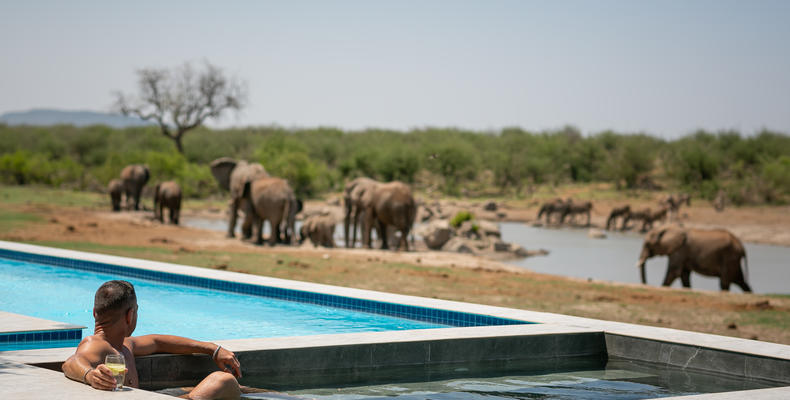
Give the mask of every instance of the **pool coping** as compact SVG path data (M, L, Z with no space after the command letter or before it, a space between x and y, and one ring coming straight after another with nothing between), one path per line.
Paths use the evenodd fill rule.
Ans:
M302 291L322 293L352 298L410 305L418 307L433 308L538 323L531 325L517 325L432 329L416 331L385 332L333 335L319 335L315 337L247 339L216 341L235 351L267 350L277 346L307 345L315 341L330 343L375 341L385 337L387 341L398 340L412 341L417 337L430 337L446 339L478 335L492 328L498 331L489 335L501 336L504 329L537 334L589 331L598 331L607 334L607 341L622 337L640 339L698 349L709 349L729 353L736 353L784 362L790 362L790 346L780 344L665 328L653 327L565 315L403 295L260 276L123 257L0 241L0 249L47 256L73 258L96 262L240 283L269 286ZM39 350L22 350L10 352L0 352L0 358L10 362L36 363L61 361L74 352L73 348ZM772 393L780 393L784 397L790 397L790 386L778 388L749 391L752 398L774 398ZM691 363L700 351L696 351L685 359L675 360L680 366ZM701 398L719 399L732 392L697 396Z

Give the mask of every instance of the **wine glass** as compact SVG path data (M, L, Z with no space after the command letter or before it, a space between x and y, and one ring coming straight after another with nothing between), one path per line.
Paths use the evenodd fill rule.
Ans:
M110 354L106 356L105 365L111 370L114 377L116 381L116 386L114 390L116 391L122 388L125 377L126 368L124 356L120 354Z

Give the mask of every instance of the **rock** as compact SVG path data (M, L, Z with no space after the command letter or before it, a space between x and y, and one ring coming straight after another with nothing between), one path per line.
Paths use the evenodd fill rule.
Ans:
M503 219L507 217L507 213L503 212L499 211L501 212L497 212L496 214L499 219Z
M606 233L599 229L592 228L588 230L588 237L596 239L604 239L607 237Z
M457 230L456 233L460 236L468 238L479 239L482 237L477 223L472 221L464 221L461 225Z
M451 239L454 234L453 230L450 226L449 221L445 220L434 220L419 230L420 234L423 238L428 248L435 250L442 249L445 244Z
M483 207L484 210L489 211L497 211L498 207L497 203L493 201L488 201L490 202L485 203Z
M454 252L459 253L474 254L473 248L468 244L468 240L466 240L460 237L452 237L442 248L443 251Z
M499 240L500 241L495 241L493 244L494 251L497 252L505 252L510 251L510 244Z
M499 225L489 221L481 220L476 222L478 229L478 233L484 236L493 236L499 238L501 237L501 231Z
M522 246L512 243L510 245L510 252L514 254L515 256L523 258L529 256L529 252Z

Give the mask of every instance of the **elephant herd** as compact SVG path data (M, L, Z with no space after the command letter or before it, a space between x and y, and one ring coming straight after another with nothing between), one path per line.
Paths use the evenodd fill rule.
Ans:
M118 212L123 208L127 209L140 210L140 199L144 187L150 179L150 170L146 165L134 164L124 167L119 178L113 179L109 182L108 187L113 211ZM182 192L178 183L174 181L167 181L156 184L154 191L154 215L157 220L164 223L164 208L169 209L169 221L173 224L178 224L179 220L182 196Z

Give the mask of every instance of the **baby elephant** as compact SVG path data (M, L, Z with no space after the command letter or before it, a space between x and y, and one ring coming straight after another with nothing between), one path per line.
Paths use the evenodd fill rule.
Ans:
M122 196L124 189L123 182L119 179L114 179L109 182L108 187L108 191L110 195L111 199L112 207L113 211L117 212L121 210L121 202Z
M182 192L178 183L174 181L167 181L156 185L154 196L154 208L155 218L164 223L164 218L163 211L166 206L169 210L169 219L171 224L178 224L182 197Z
M333 236L335 229L335 221L333 217L329 215L315 215L307 218L304 222L300 229L300 238L299 243L302 244L308 237L314 246L335 247Z

